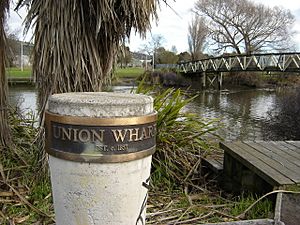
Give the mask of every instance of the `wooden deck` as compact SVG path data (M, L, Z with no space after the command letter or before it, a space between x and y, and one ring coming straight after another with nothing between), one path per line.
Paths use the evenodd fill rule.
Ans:
M209 155L202 159L202 165L208 168L212 171L217 174L221 173L223 171L223 167L224 155L218 155L217 157L215 156Z
M295 185L300 184L300 141L293 141L263 142L257 141L259 142L240 142L220 143L220 147L224 150L224 174L239 182L241 185L257 183L258 176L259 177L273 188L282 187L289 185ZM264 182L260 182L259 186L264 186Z

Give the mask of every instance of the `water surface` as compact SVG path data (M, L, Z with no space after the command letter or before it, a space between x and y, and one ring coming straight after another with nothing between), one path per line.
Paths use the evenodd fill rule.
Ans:
M199 95L194 102L187 107L187 110L196 113L205 118L219 118L223 128L219 130L219 134L226 140L277 140L298 139L295 123L299 121L297 118L288 118L288 114L295 115L295 101L298 102L297 99L291 103L287 103L289 100L284 99L292 99L297 97L297 92L292 92L287 89L259 89L237 88L232 88L221 92L212 90L200 91L194 90L193 92ZM12 104L18 104L24 113L36 110L36 90L32 87L15 86L10 88L10 100ZM116 86L113 91L120 92L130 92L133 88L129 86ZM290 107L292 104L292 109L288 111L286 109Z

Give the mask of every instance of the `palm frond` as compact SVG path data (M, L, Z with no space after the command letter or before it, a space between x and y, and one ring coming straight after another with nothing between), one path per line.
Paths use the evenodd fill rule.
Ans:
M16 10L26 5L29 10L25 22L25 28L34 27L34 46L32 54L33 62L33 75L37 80L40 123L40 137L38 141L41 151L43 148L43 133L44 113L47 102L50 95L55 93L74 92L92 92L101 91L104 86L110 84L112 67L116 59L118 48L129 36L132 31L139 32L142 37L150 27L152 18L157 18L156 9L157 11L158 0L67 0L60 1L53 0L19 0ZM40 159L44 157L43 150Z
M157 0L147 0L143 1L137 0L82 0L78 1L70 0L59 1L53 0L32 0L30 1L20 0L16 9L29 4L29 11L25 23L27 29L31 26L35 28L34 35L33 66L33 74L36 78L39 92L39 97L40 111L42 116L49 95L54 93L92 91L100 91L102 87L110 83L111 77L111 70L116 58L118 48L129 36L131 31L138 32L143 36L150 27L152 18L157 18L156 12L158 3Z

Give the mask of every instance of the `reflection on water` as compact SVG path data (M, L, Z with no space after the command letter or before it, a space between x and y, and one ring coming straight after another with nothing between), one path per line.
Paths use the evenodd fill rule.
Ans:
M113 92L124 93L131 93L134 89L136 87L130 86L113 86Z
M35 88L36 87L25 85L27 86L22 86L18 85L16 86L10 86L9 89L9 101L11 105L16 106L25 114L27 113L36 112L38 107L37 104L37 92ZM116 92L125 92L129 93L133 90L133 86L115 86L117 87L113 87L113 91Z
M219 92L217 91L209 91L199 92L199 97L187 107L187 110L196 113L205 118L219 118L223 126L223 127L219 132L222 137L227 140L255 140L278 139L278 132L268 128L270 128L274 120L271 120L271 114L277 112L279 108L278 101L286 93L278 90L262 89L233 89ZM34 88L16 86L10 88L10 99L11 103L19 105L26 112L32 110L36 110L36 92ZM118 86L113 88L115 92L130 92L133 88L129 86Z
M205 118L219 118L223 127L218 133L226 140L256 140L273 139L272 130L262 129L266 124L270 123L270 112L277 110L276 100L281 94L278 90L262 89L241 89L239 90L229 90L220 92L210 91L201 92L195 102L194 102L187 108L191 111L200 115Z
M13 86L9 87L9 101L11 105L16 106L22 111L24 115L28 113L35 113L37 109L37 93L34 87L30 86L21 86L17 85L19 86Z

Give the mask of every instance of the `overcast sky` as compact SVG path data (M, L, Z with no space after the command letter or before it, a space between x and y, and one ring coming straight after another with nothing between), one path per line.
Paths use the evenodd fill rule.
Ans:
M161 9L159 13L159 19L156 26L155 22L152 23L152 29L147 36L149 39L152 33L154 35L159 34L163 36L165 40L164 45L165 49L171 49L172 46L175 45L179 53L188 50L187 37L188 29L188 25L191 20L193 16L191 10L193 7L196 0L177 0L174 2L171 0L169 2L173 9L173 10L168 7L163 3L161 5ZM253 0L258 3L262 3L269 6L281 6L290 9L292 13L296 19L295 25L293 29L299 33L295 35L295 42L297 42L299 52L300 48L300 1L298 0ZM22 22L26 13L24 11L19 13L21 17L14 12L11 13L8 21L9 25L13 29L21 28ZM139 36L131 35L129 46L131 51L137 51L141 49L142 45L146 43L146 40L139 39ZM29 34L24 40L29 40ZM173 12L174 9L176 13Z
M171 7L180 15L180 17L175 14L170 8L162 4L161 9L159 13L159 20L157 26L153 23L151 32L153 35L157 34L161 34L166 40L165 44L165 48L170 49L174 44L179 52L188 51L187 35L188 31L188 26L193 16L191 10L194 6L196 0L176 0L175 4L170 2ZM290 9L292 13L296 18L295 25L293 29L299 32L295 37L295 41L297 42L298 48L297 50L300 50L300 0L254 0L253 2L262 3L269 6L279 6L283 7ZM136 50L140 49L142 44L147 42L144 40L142 40L137 36L132 35L130 42L130 50ZM151 37L150 31L147 37ZM282 5L284 1L284 6Z

